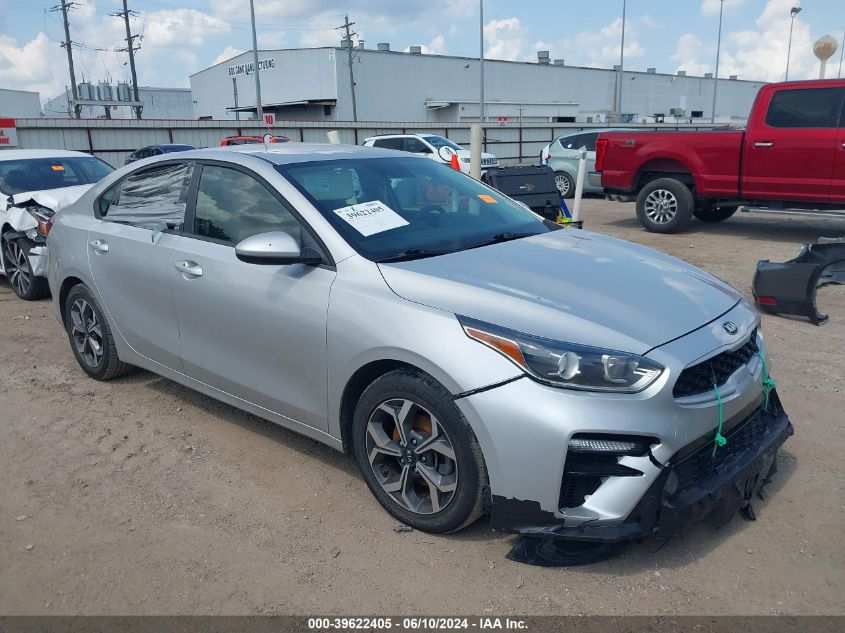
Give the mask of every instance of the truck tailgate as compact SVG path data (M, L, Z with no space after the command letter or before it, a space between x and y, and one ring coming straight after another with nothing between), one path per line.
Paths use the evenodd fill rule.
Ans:
M630 191L635 188L640 174L650 172L676 172L692 174L697 194L720 197L738 196L741 151L744 132L740 130L715 130L713 131L622 132L602 133L599 138L608 142L603 162L601 166L602 186L609 190Z

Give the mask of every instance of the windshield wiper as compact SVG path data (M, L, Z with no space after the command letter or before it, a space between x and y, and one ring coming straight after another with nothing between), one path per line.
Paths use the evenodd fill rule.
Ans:
M384 263L406 261L436 256L445 254L448 251L434 251L418 248L410 248L395 255L389 256L376 260L376 263Z
M473 244L459 250L468 250L505 242L530 237L538 234L536 233L519 233L504 232L496 234L487 240Z

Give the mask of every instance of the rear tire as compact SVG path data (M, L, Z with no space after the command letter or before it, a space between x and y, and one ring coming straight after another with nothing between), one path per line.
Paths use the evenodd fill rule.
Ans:
M33 301L49 296L49 287L47 278L33 275L30 257L30 251L33 245L29 240L21 237L8 240L4 238L0 242L2 246L2 253L4 268L7 278L14 293L22 300Z
M435 533L453 532L467 526L483 515L483 495L489 483L480 447L472 430L446 389L431 377L410 369L400 369L386 374L375 380L363 393L356 407L352 427L353 453L369 489L384 508L399 521L418 530Z
M735 214L738 208L737 206L729 206L725 207L710 207L697 209L693 212L696 218L703 222L710 223L715 223L723 221Z
M641 224L647 231L666 234L679 232L687 227L692 217L694 206L694 199L691 191L684 183L673 178L660 178L648 182L639 192L636 203L636 213Z
M90 376L97 380L106 381L124 375L134 368L130 365L124 363L119 359L110 327L104 312L89 289L81 283L69 290L63 309L64 322L73 353L82 369Z

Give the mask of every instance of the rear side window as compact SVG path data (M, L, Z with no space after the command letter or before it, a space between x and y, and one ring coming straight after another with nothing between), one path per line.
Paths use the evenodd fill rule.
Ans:
M120 181L101 196L98 202L99 217L114 222L119 222L152 229L164 223L170 228L176 228L184 223L187 195L193 172L193 162L160 166L134 173Z
M385 138L383 139L376 139L373 144L374 147L397 150L403 150L403 138Z
M775 93L772 97L765 120L766 124L771 127L784 128L831 128L836 127L842 91L834 88L815 88L811 89L782 90Z
M246 173L233 169L212 165L205 165L201 173L197 197L193 234L235 244L248 237L269 231L282 231L289 234L301 244L301 232L299 223L279 200L262 184Z

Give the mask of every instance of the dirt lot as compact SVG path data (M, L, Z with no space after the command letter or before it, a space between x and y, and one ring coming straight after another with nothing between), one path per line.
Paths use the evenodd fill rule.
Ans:
M845 287L827 288L820 295L821 307L832 315L825 326L767 316L764 325L782 398L797 430L785 446L768 502L759 505L756 524L737 519L719 531L698 526L658 547L632 544L619 558L584 568L538 569L505 560L513 537L492 533L483 522L455 536L394 533L395 522L377 505L348 457L143 371L107 384L93 382L78 368L48 302L23 303L0 280L0 418L0 614L246 614L250 613L565 614L845 614L844 479ZM634 220L632 206L589 200L584 213L588 228L654 246L703 267L748 293L756 260L791 258L802 242L842 233L843 225L831 221L743 216L676 236L646 234Z

